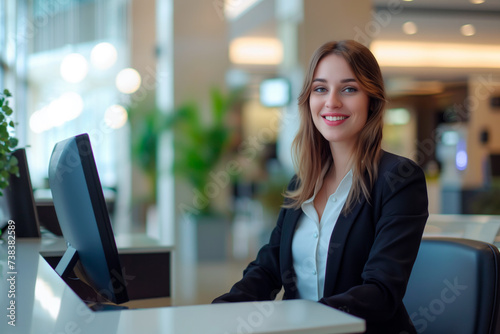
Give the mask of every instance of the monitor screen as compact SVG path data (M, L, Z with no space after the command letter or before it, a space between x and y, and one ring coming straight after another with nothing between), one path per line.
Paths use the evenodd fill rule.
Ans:
M7 227L9 220L14 222L16 237L21 238L36 238L40 237L40 227L34 198L32 185L28 165L25 148L20 148L11 153L18 160L19 176L11 174L9 177L9 186L2 190L3 195L0 198L0 229L4 230Z
M288 80L284 78L272 78L263 80L260 84L259 89L260 102L263 106L268 107L281 107L285 106L290 102L291 96L291 91L290 84Z
M128 296L115 241L90 141L88 134L82 134L57 143L54 148L49 162L49 181L56 213L64 238L68 244L68 248L55 270L65 279L74 270L79 279L86 283L97 292L100 297L115 304L119 304L128 301Z

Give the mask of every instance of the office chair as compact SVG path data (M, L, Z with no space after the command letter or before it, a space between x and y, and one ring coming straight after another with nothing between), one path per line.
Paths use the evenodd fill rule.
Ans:
M405 296L403 301L414 324L418 333L433 334L481 334L500 333L498 318L499 313L500 287L500 254L497 247L485 242L467 239L436 237L432 238L427 237L422 240L417 258L412 271Z

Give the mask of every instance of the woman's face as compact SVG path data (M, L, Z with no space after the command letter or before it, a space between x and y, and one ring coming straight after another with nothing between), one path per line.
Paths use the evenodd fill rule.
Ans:
M346 144L352 147L355 143L360 132L366 123L368 115L369 103L369 97L361 88L361 86L345 59L338 55L332 54L323 58L318 64L314 73L312 85L309 100L309 104L314 124L323 137L333 145L340 143Z

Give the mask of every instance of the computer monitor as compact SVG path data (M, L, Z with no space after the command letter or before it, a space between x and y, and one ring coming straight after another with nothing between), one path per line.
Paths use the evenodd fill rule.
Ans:
M2 190L3 195L0 198L0 228L4 233L9 221L13 221L15 225L15 233L17 238L40 238L40 226L33 194L33 190L27 160L26 152L23 147L12 152L12 156L16 157L18 161L19 175L10 174L9 179L9 186Z
M259 95L261 104L266 107L283 107L287 105L290 101L291 97L291 88L290 83L287 79L283 78L270 78L262 81L259 86Z
M118 305L129 300L115 241L90 141L88 134L82 134L57 143L54 148L49 162L49 181L55 209L64 238L69 246L55 269L61 277L67 278L73 270L78 278L96 291L99 297L104 298L100 304L104 304L108 301Z

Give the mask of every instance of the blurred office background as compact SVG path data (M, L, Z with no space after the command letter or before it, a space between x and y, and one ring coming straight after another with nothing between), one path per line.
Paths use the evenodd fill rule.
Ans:
M26 146L35 197L41 203L51 202L47 181L48 160L55 142L85 132L90 135L115 234L144 233L176 248L172 304L206 303L224 291L241 276L242 269L268 237L277 217L283 189L293 172L290 148L298 123L296 101L308 59L316 47L328 40L354 39L370 47L381 64L389 97L384 128L384 148L415 160L427 173L431 214L500 215L500 2L491 0L357 0L353 1L309 0L0 0L0 89L7 88L14 94L13 109L20 146Z

